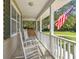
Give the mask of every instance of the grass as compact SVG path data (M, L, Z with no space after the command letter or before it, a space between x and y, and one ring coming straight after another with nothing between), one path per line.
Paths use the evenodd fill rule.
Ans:
M76 41L76 32L64 31L55 31L54 34L58 36L60 36L67 39L71 40ZM72 49L74 49L73 44L71 44L70 48L71 50L72 55L73 53L74 50ZM68 52L68 44L66 44L66 49ZM64 42L61 44L64 45ZM64 47L64 46L63 45L63 47Z
M64 31L55 31L54 34L58 36L60 36L64 38L69 39L75 41L76 41L76 32ZM47 35L50 33L48 32L43 32Z
M60 36L67 39L71 40L76 41L76 32L64 31L55 31L54 34L58 36ZM73 51L74 47L72 43L70 47L71 51L70 51L73 55L73 53L74 49ZM62 49L64 46L64 42L62 40ZM66 44L66 49L68 52L68 44ZM44 32L44 34L49 35L49 32Z
M55 33L55 35L63 37L71 40L76 41L76 32L64 31L58 32L60 31L55 31L54 35Z

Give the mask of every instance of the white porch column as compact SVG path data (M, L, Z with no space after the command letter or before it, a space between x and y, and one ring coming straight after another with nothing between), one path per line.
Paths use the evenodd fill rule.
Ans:
M52 54L54 52L52 52L54 40L52 43L53 38L52 40L51 34L52 36L54 33L54 12L51 6L50 7L50 34L49 38L50 40L50 44L49 49L50 47L50 53Z
M52 36L54 33L54 12L51 6L50 9L50 31Z
M40 17L40 32L42 32L42 17Z
M38 31L38 21L36 21L36 31Z

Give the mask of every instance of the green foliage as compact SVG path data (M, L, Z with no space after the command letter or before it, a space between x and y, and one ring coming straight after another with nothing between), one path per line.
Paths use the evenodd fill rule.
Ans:
M76 31L76 21L75 16L71 15L70 15L65 23L60 30L61 31ZM58 19L59 15L55 14L55 21ZM55 30L58 30L56 28L55 26Z
M73 10L68 17L66 22L65 23L59 31L76 31L76 7L75 9L76 5L76 1L74 0L71 1L71 2L59 9L60 10L55 11L54 15L55 17L54 16L55 20L56 21L61 15L62 14L72 5L74 6L74 9ZM55 30L58 30L56 28L55 26Z
M66 5L65 5L61 8L54 12L54 21L58 20L58 19L60 16L61 15L72 5L74 6L74 9L73 10L68 17L66 22L65 23L59 31L76 31L76 10L75 5L76 7L76 2L77 1L73 0L70 2ZM44 19L43 20L43 32L44 30L47 31L48 30L49 31L47 26L48 26L49 23L50 25L50 17L49 16ZM57 28L55 27L56 32L57 30Z
M73 15L69 15L68 19L67 20L60 30L58 31L76 31L76 17ZM43 23L42 28L43 26L43 31L49 31L48 27L47 27L49 23L50 25L50 17L49 16L42 21ZM54 19L55 17L55 22L59 17L61 15L57 15L56 12L54 16L55 16ZM56 32L57 30L57 28L55 27Z
M49 16L44 19L42 21L43 25L42 23L42 28L43 30L41 31L49 31L48 26L50 23L50 17Z
M60 37L61 37L71 40L76 41L76 32L64 31L55 31L54 34ZM44 34L49 35L50 32L45 31Z
M29 28L35 28L35 21L23 21L23 27L24 29Z

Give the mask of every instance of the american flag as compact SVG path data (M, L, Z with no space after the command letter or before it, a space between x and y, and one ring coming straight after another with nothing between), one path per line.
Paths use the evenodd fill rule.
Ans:
M70 14L73 9L73 6L72 6L62 14L55 23L55 25L57 28L58 31L63 25L67 19L69 14Z

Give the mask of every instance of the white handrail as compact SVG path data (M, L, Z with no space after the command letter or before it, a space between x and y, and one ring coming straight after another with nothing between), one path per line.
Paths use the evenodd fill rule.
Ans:
M54 37L55 37L61 40L63 40L69 42L76 44L76 42L65 38L54 35L51 36Z
M43 43L48 50L50 50L49 46L50 45L49 41L50 43L50 39L47 37L51 37L52 44L51 42L52 47L51 45L52 49L51 50L52 50L51 54L57 59L63 59L61 58L68 59L75 59L75 55L76 57L75 53L77 53L75 51L76 47L75 49L76 43L76 42L71 40L60 37L59 37L55 35L50 35L52 36L45 35L45 34L41 32L42 33L38 32L37 34L42 43ZM40 36L41 34L41 40L40 38L39 34ZM72 48L74 52L71 51ZM71 46L72 46L72 47L71 48Z

